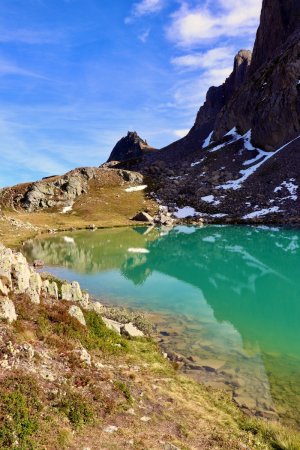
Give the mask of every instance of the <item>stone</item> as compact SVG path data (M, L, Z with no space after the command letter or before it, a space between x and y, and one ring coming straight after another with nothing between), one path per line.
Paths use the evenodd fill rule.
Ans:
M29 289L29 281L31 276L31 272L29 266L25 257L20 253L14 255L11 267L11 274L13 286L15 293L19 294L24 293Z
M144 335L144 333L131 323L128 323L121 326L120 329L121 334L126 336L129 337L143 337Z
M140 212L133 217L132 220L137 221L144 222L153 223L154 220L153 217L146 212L142 211L143 212Z
M14 303L7 297L0 297L0 320L5 320L9 322L7 323L11 323L17 320L17 315L15 309Z
M42 260L34 260L33 265L35 268L40 268L44 266L44 261Z
M102 319L106 326L110 329L118 333L119 334L121 334L121 330L122 324L113 320L109 319L105 317L102 317Z
M90 303L89 301L88 309L95 312L96 313L100 315L102 315L103 311L103 305L100 303L96 301L91 301Z
M151 418L147 416L144 416L139 419L143 422L148 422L152 419Z
M42 286L41 291L44 297L45 295L45 297L49 296L55 299L56 300L58 300L58 287L56 282L52 282L48 280L44 280L42 283Z
M34 358L35 354L35 353L34 349L32 345L28 343L23 343L19 348L20 352L20 356L27 359L31 360Z
M85 301L86 301L88 294L83 294L81 290L80 286L78 282L75 281L71 283L66 283L62 284L61 289L61 295L63 300L76 302Z
M72 305L69 309L68 313L70 316L75 318L81 325L86 326L86 322L82 311L78 306L74 305Z
M87 350L83 347L80 348L74 351L75 354L78 355L79 359L85 364L89 366L91 366L92 360L91 362L91 357Z
M11 285L10 281L6 276L0 275L0 295L7 296L9 294Z
M107 426L104 430L104 432L109 433L113 433L117 431L118 431L118 427L113 425L111 425Z
M40 302L40 298L42 285L42 281L40 276L37 272L33 272L30 274L29 281L29 286L26 290L27 295L29 296L32 303L39 304Z

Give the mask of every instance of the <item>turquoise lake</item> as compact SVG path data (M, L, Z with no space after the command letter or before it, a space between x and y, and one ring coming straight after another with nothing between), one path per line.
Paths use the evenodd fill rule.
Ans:
M44 259L47 271L67 280L76 280L94 296L108 303L141 309L155 313L162 347L191 359L189 374L214 387L227 389L233 393L233 398L243 409L271 419L279 417L284 422L300 427L300 230L279 228L226 226L207 226L202 228L179 226L172 229L123 228L58 234L47 238L28 241L21 250L31 260Z

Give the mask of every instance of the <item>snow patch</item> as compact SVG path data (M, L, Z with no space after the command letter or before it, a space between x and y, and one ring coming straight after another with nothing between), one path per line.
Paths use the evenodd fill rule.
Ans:
M220 200L216 200L214 196L212 195L207 195L209 196L201 197L201 201L202 200L207 203L212 204L217 206L218 205L221 203Z
M72 204L67 206L62 209L61 213L64 214L68 213L68 212L72 211L73 207L73 202Z
M240 171L241 178L227 182L223 185L218 186L218 189L231 189L236 190L241 188L243 183L260 167L268 160L285 148L292 143L300 138L299 136L284 145L280 148L273 152L264 152L263 150L257 149L260 153L262 155L257 163L247 169ZM257 157L251 162L257 161L258 157ZM249 131L248 133L244 136L248 135Z
M244 216L243 215L243 219L250 219L264 216L269 214L272 213L280 212L278 205L267 209L263 209L258 211L255 211Z
M213 131L212 131L205 140L202 146L202 148L207 148L212 142Z
M128 248L128 252L131 253L145 254L149 254L151 252L147 249L143 248Z
M182 208L177 208L176 212L174 214L175 217L180 219L182 218L186 218L190 216L195 216L193 215L197 214L195 209L191 207L187 206Z
M147 185L139 185L141 186L136 186L127 188L126 187L125 192L133 192L145 190L147 187Z
M289 199L295 201L298 199L297 190L298 192L298 187L295 183L294 185L295 179L293 179L293 178L288 181L286 181L282 182L280 186L279 186L274 189L274 193L278 193L278 192L282 191L283 188L286 188L288 191L290 195L279 200L281 201Z
M75 244L75 242L74 238L68 236L64 236L64 238L63 238L66 243L71 244Z

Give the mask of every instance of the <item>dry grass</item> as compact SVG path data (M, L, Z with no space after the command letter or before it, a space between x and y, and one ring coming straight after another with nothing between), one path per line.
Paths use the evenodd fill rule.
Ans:
M126 193L125 189L130 184L125 182L116 174L107 178L94 179L89 182L89 189L87 193L80 196L75 202L71 212L63 214L56 209L49 209L39 212L28 213L23 210L16 211L8 208L4 209L5 217L12 218L38 227L38 231L15 227L6 220L0 220L0 241L8 246L16 247L26 240L40 233L44 233L51 229L62 230L79 229L83 229L92 224L100 228L126 226L135 224L131 219L135 214L141 210L148 210L150 214L154 214L157 210L157 204L148 197L146 191L141 191Z

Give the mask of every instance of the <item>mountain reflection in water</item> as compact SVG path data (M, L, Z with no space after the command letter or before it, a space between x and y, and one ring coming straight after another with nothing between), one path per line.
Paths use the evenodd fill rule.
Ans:
M23 251L30 260L41 259L45 261L48 270L67 279L76 279L93 294L108 298L113 302L160 312L168 315L167 323L177 325L180 330L168 344L183 353L196 355L202 361L216 360L221 361L214 376L216 381L230 379L234 387L236 399L251 409L269 412L275 411L287 421L300 422L300 413L293 411L300 408L300 257L299 245L300 230L262 227L212 226L200 228L180 226L172 229L125 228L73 233L67 236L59 235L46 239L31 240L23 246ZM206 381L207 373L201 377Z

